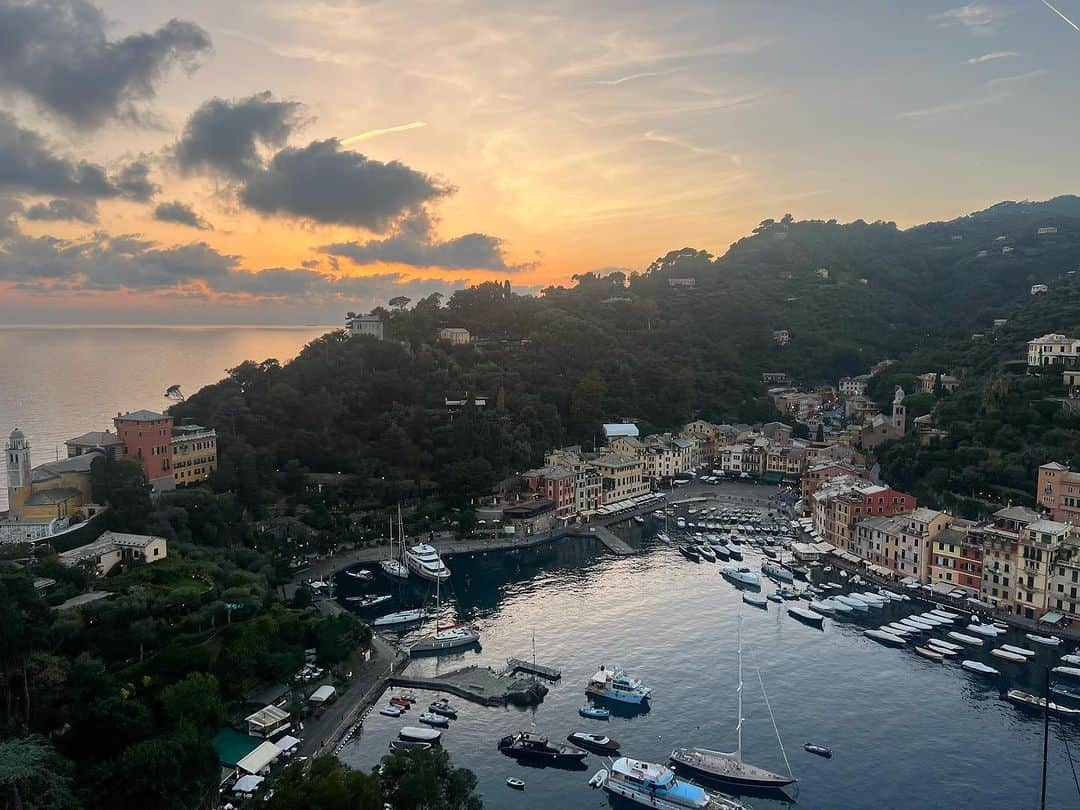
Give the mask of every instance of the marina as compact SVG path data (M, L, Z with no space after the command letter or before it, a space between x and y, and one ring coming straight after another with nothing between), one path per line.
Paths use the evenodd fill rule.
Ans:
M496 685L514 653L522 663L535 631L535 658L562 675L540 704L528 710L466 701L440 741L458 763L475 770L486 798L497 807L509 777L527 780L526 796L538 806L556 801L570 810L596 807L596 796L586 784L590 775L609 765L595 750L586 760L587 772L548 768L524 774L513 758L492 756L498 739L533 727L555 741L577 731L618 739L623 755L663 764L675 748L695 746L714 751L736 750L734 697L715 695L708 712L701 709L700 683L737 683L736 617L742 613L747 688L743 733L754 764L774 773L787 773L767 710L757 689L756 672L760 668L781 735L797 744L788 753L797 779L797 804L809 807L866 807L883 780L903 784L911 806L967 806L972 800L991 810L1037 801L1042 728L1039 710L1001 699L1005 685L1038 695L1042 687L1039 665L1057 662L1057 651L1040 647L1029 665L1004 662L996 675L989 650L1003 642L1027 649L1022 633L1011 631L992 644L970 647L947 637L948 623L910 636L929 649L963 649L963 654L936 661L916 654L913 640L892 648L863 637L861 632L929 611L928 603L889 600L885 607L825 617L824 630L813 632L776 612L743 605L742 592L710 566L694 565L672 546L652 541L650 521L642 528L628 519L619 536L644 553L615 557L599 543L554 544L507 554L456 555L453 576L454 612L483 628L484 649L411 662L401 683L436 691L445 685L436 678L472 663ZM602 662L612 661L655 690L647 709L605 701L612 713L606 722L578 717L586 684ZM1060 736L1067 733L1074 751L1080 749L1080 723L1056 714L1051 721L1049 797L1065 807L1075 793ZM349 764L369 770L396 736L403 722L374 713L340 756ZM1001 763L994 780L974 779L972 750ZM785 806L784 798L753 796L746 801L757 810ZM836 752L830 760L802 748L802 739ZM886 762L872 753L886 738L891 751ZM749 568L765 558L745 543ZM949 734L941 734L940 717L947 713L954 719ZM962 657L990 670L986 675L960 665ZM919 776L929 767L942 776L932 785ZM477 678L462 674L457 680L464 691ZM881 690L883 676L900 688ZM1009 784L1008 799L995 786ZM1055 705L1070 702L1054 694Z

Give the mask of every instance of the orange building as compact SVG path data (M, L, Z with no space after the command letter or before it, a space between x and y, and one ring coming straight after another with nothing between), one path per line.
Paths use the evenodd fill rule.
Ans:
M121 457L130 458L140 463L148 481L156 492L171 490L175 488L172 441L173 417L148 410L139 410L118 415L114 420L115 431L122 443Z

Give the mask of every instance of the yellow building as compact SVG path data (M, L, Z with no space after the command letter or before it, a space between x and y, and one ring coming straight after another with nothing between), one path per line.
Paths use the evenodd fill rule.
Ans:
M196 425L173 426L171 439L173 476L177 486L191 485L207 480L210 474L216 470L218 466L216 433L214 429Z
M167 555L167 543L164 538L156 536L125 534L107 531L96 540L86 545L59 554L59 560L62 565L70 567L82 563L91 564L98 576L103 576L119 563L134 560L150 563L164 559Z
M609 453L590 462L602 479L602 504L608 504L635 497L648 493L650 489L644 478L644 462L640 459L635 459L616 453Z

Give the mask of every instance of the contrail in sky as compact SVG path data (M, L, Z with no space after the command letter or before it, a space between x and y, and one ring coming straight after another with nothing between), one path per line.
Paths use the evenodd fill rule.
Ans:
M407 131L427 126L426 122L420 121L416 121L405 124L381 129L371 130L343 139L341 144L350 145L383 135L399 132Z
M1052 11L1076 31L1080 32L1080 27L1054 6L1046 0L1042 0L1045 6Z

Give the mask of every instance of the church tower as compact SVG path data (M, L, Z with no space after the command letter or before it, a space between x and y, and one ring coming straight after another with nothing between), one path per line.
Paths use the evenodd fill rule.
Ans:
M5 456L7 472L7 492L9 508L13 517L18 517L18 509L29 495L31 486L31 467L30 444L21 430L17 426L11 433L5 447Z
M902 436L906 431L906 407L903 403L905 395L902 386L896 386L894 396L892 411L892 425Z

